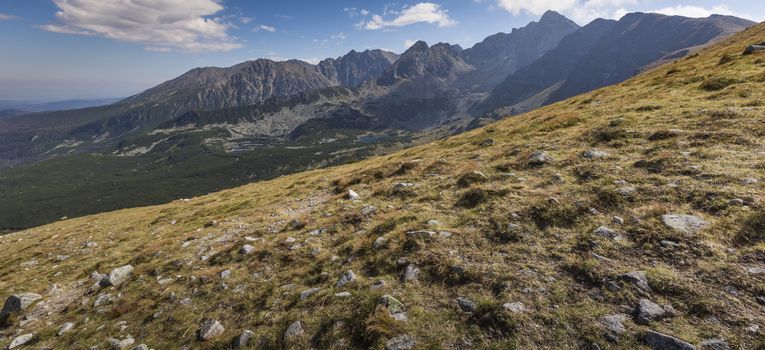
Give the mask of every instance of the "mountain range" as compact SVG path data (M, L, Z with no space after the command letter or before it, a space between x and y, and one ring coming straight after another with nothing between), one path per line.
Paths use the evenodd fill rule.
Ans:
M765 44L749 52L765 39L765 22L621 82L442 139L346 164L285 175L199 196L68 219L0 236L0 347L7 349L177 349L200 350L245 349L365 349L684 350L765 349ZM305 164L316 151L332 153L374 142L368 133L345 144L339 137L369 118L347 101L365 100L364 89L338 86L216 111L188 111L175 121L214 134L215 119L232 123L242 117L258 128L256 115L274 115L266 124L278 122L277 110L343 111L303 122L285 137L262 140L269 152L218 152L197 143L215 136L194 137L169 123L152 130L162 141L143 156L99 154L84 158L74 155L36 163L37 170L55 175L63 185L47 196L70 196L69 206L84 198L63 189L69 171L95 179L108 173L112 189L130 193L122 201L160 191L199 185L195 177L228 177L276 164ZM424 74L436 81L449 83L452 76L436 68L414 69L406 63L393 85L363 82L383 92ZM448 56L451 45L417 45L403 63ZM2 181L12 181L30 193L41 189L21 183L26 177L2 172ZM60 166L77 158L94 173ZM460 58L442 66L462 68L471 64ZM179 176L178 167L195 168L189 177ZM2 194L3 202L34 207ZM225 164L248 164L230 173ZM135 162L115 165L111 161L126 158ZM85 203L106 208L107 200ZM140 141L128 138L124 147Z
M296 171L350 161L458 133L507 114L528 110L583 92L621 82L653 64L674 60L754 24L749 21L724 15L700 19L639 13L628 14L618 21L596 20L583 27L550 10L537 21L508 33L494 34L469 49L445 43L430 45L419 40L401 55L381 50L355 51L314 65L296 60L278 62L260 59L225 68L198 68L139 94L107 106L0 118L0 179L0 193L14 205L0 205L0 227L13 230L50 221L57 218L167 201Z

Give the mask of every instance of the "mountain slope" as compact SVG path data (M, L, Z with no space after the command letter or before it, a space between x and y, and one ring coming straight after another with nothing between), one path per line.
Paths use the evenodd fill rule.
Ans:
M698 55L652 70L627 81L444 140L352 164L302 173L161 206L131 209L74 219L0 237L0 295L25 292L40 293L42 300L10 315L0 343L6 344L19 335L34 334L35 347L87 348L106 345L110 337L159 348L225 349L246 330L252 330L251 348L378 348L399 349L417 348L622 349L666 349L669 343L687 349L711 341L735 348L756 349L762 342L765 253L763 186L765 157L765 55L740 55L746 46L765 39L765 25L758 25L700 51ZM122 280L119 269L106 279L92 272L107 272L129 263L135 269ZM196 332L207 318L219 321L218 332ZM74 322L72 331L55 336L64 322ZM348 189L360 196L349 201ZM93 286L97 279L108 287Z
M631 12L616 22L597 20L563 39L558 47L548 52L544 57L505 79L491 94L477 111L486 111L505 106L515 106L516 113L529 110L604 86L621 82L637 73L643 68L658 61L667 61L665 57L671 54L673 59L687 55L691 50L731 35L755 23L734 17L712 15L707 18L691 18ZM536 103L522 103L550 88L559 83Z

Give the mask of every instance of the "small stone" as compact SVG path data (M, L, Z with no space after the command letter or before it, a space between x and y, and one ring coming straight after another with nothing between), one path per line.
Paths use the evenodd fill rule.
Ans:
M232 344L234 348L241 348L246 346L250 344L250 342L255 335L254 331L248 330L244 330L241 334L234 339L233 344Z
M376 282L371 286L371 289L379 289L383 288L387 286L387 284L384 280L380 280Z
M373 244L373 248L378 249L384 247L386 240L384 237L380 237L376 238Z
M737 198L735 199L730 200L730 204L732 205L739 206L743 206L745 205L745 201L743 199Z
M345 291L343 292L341 292L335 293L335 297L339 297L343 298L344 297L349 297L353 295L349 292Z
M347 199L352 200L352 201L359 200L360 198L359 194L354 191L350 189L349 189L347 193Z
M8 350L17 348L27 344L28 343L32 341L35 336L34 334L24 334L13 339L7 348Z
M409 264L405 269L404 273L402 275L402 282L410 282L415 280L418 278L420 271L414 264Z
M623 225L624 223L624 219L618 216L613 216L612 218L612 222L617 225Z
M227 279L231 276L232 272L231 270L225 270L221 272L220 273L220 278L223 279Z
M209 319L205 319L200 326L198 337L199 340L204 341L212 339L218 337L224 333L225 329L218 320Z
M246 244L241 247L240 252L242 254L248 255L254 253L255 251L255 247L251 246L253 245Z
M93 304L93 307L96 308L110 304L112 301L112 295L108 293L103 293L105 294L100 294L96 299Z
M300 298L302 300L304 300L310 296L321 290L321 288L311 288L302 292L301 291Z
M667 214L662 216L662 220L665 225L671 229L677 232L688 235L692 235L705 228L708 227L708 223L704 220L696 216L677 214Z
M483 147L486 147L495 145L495 140L491 139L484 139L479 145Z
M528 159L528 164L534 166L539 166L547 164L551 162L552 161L552 157L546 152L542 151L536 151L531 154Z
M745 328L746 333L755 334L759 333L760 327L759 325L754 324Z
M601 226L592 232L594 233L592 234L598 235L603 237L612 238L617 237L619 234L615 231L605 226Z
M145 344L141 344L131 349L134 350L150 350L150 348Z
M432 219L427 222L427 225L433 227L437 227L441 225L441 222L437 220Z
M390 339L386 342L385 349L388 350L409 350L414 348L416 344L415 340L412 336L404 334Z
M651 291L650 285L648 283L647 277L644 271L633 271L635 272L630 272L622 275L621 278L633 284L639 288L645 291Z
M679 244L676 242L669 240L661 240L660 243L661 246L666 248L670 248L679 247Z
M582 157L588 159L604 158L608 156L608 153L606 152L594 149L593 149L582 152Z
M648 331L645 335L644 340L648 346L655 350L696 350L696 347L687 342L671 336L657 332L653 331Z
M700 348L704 350L728 350L730 349L729 345L724 338L714 338L705 340L700 344Z
M460 297L459 296L456 300L456 301L458 305L463 312L468 312L473 313L476 309L476 304L472 301L468 299Z
M124 283L130 276L134 268L130 265L126 265L121 267L113 269L110 273L103 278L99 283L101 287L105 287L112 286L117 287Z
M514 313L522 313L526 311L525 305L521 302L514 302L512 303L506 303L502 305L505 309Z
M640 299L639 303L636 309L636 319L637 323L642 324L647 324L652 321L657 320L662 318L666 315L666 311L657 304L647 299Z
M357 278L355 274L352 270L349 270L344 273L343 273L336 284L337 287L342 287L346 285L347 284L354 282Z
M394 297L390 295L383 295L380 299L378 303L387 309L390 314L404 313L404 305Z
M618 335L623 333L627 330L622 323L628 319L628 315L624 314L615 314L601 317L601 321L606 327L609 331Z
M285 239L285 243L295 243L297 240L293 237L287 237L289 238Z
M121 340L114 338L109 338L108 341L110 348L114 350L122 350L127 349L134 344L135 340L131 337Z
M745 185L749 185L758 183L758 179L754 178L745 178L740 182Z
M746 271L750 274L754 275L758 275L765 274L765 268L754 267L751 267L746 269Z
M57 331L57 336L61 336L69 332L74 328L75 324L71 322L67 322L60 326L58 332Z
M302 325L300 321L294 321L287 329L284 334L283 337L284 341L287 342L303 334L304 332Z
M361 209L361 211L362 215L367 216L374 214L376 211L377 210L376 207L369 205L365 206Z

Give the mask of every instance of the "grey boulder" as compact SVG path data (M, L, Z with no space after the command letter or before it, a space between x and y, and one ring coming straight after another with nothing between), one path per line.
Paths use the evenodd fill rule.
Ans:
M653 331L649 331L645 333L644 339L645 343L651 348L655 350L696 350L696 347L687 342L677 338L668 335Z

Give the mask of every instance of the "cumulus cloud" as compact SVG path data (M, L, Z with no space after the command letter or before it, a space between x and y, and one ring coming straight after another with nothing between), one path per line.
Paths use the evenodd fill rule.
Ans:
M395 12L390 11L386 8L386 13L394 13L396 17L387 20L381 15L372 15L371 19L360 22L359 27L370 30L375 30L393 27L401 27L411 25L417 23L423 23L436 24L440 27L448 27L456 24L457 22L451 19L448 14L448 10L442 9L440 5L432 3L419 3Z
M212 17L224 10L219 0L155 0L151 1L137 0L106 1L102 0L52 0L59 10L56 14L57 23L39 26L44 30L58 33L101 36L119 41L144 45L151 51L161 51L178 50L190 52L227 51L242 47L227 31L234 26L220 17Z
M259 25L252 31L258 31L275 32L276 30L276 28L272 26L268 25Z
M560 12L571 18L575 21L581 24L585 24L596 18L619 18L628 12L624 7L633 4L637 3L637 0L497 0L497 6L515 15L523 13L534 15L540 15L548 10L552 10Z
M17 18L17 17L12 15L1 13L0 14L0 20L11 20Z
M751 19L751 17L744 14L740 14L733 11L726 5L719 5L708 8L690 5L679 5L671 7L667 7L653 11L654 12L669 15L674 15L697 18L707 17L714 14L723 15L728 15Z

